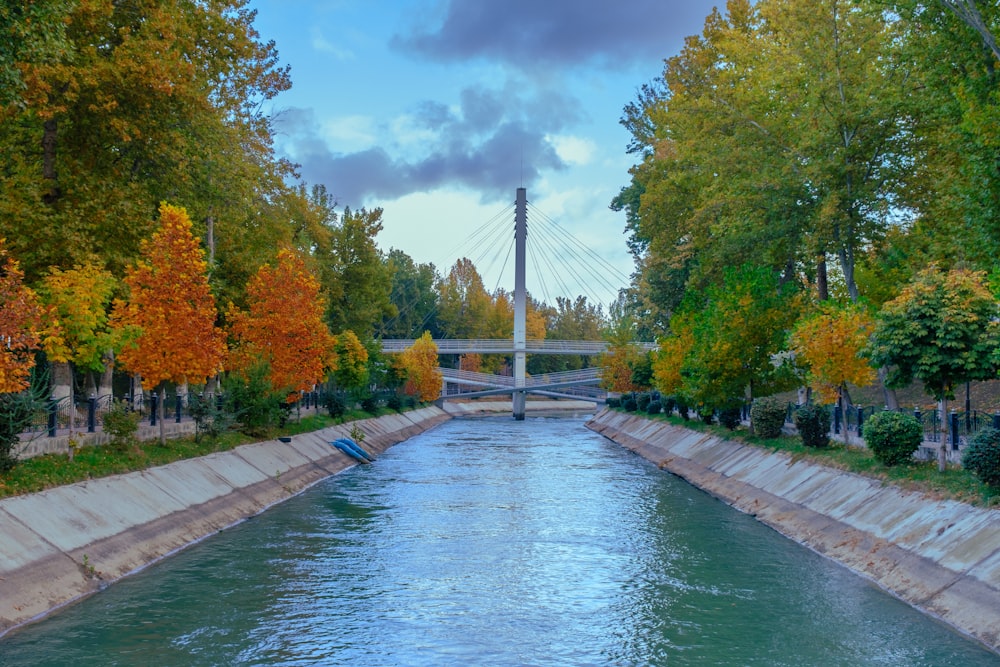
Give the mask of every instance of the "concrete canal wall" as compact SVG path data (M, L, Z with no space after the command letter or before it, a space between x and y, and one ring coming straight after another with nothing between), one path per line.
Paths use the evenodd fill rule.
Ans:
M375 454L451 418L438 407L430 407L410 412L359 421L293 437L290 443L268 441L146 470L68 485L38 493L0 500L0 634L83 597L182 548L241 521L354 464L354 460L329 445L329 441L348 436L355 427L365 434L363 448Z
M903 600L1000 652L1000 510L977 508L959 502L932 499L920 493L904 491L880 481L795 459L781 452L773 452L641 417L608 410L598 413L587 426L817 552L838 561Z

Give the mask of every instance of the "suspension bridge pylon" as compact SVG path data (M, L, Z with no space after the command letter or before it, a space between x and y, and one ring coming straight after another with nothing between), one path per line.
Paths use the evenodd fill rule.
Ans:
M527 237L526 188L520 187L516 190L515 213L515 269L513 338L514 348L513 361L514 389L512 396L513 419L522 421L525 417L526 393L525 389L526 371L526 313L527 309L526 270L526 243Z

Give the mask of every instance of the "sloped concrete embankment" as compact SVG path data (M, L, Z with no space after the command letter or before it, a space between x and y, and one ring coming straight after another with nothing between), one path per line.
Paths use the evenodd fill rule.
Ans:
M596 415L586 426L644 457L817 552L838 561L903 600L1000 652L1000 511L977 508L959 502L931 499L920 493L904 491L869 478L793 458L781 452L772 452L661 422L607 410Z
M365 434L363 446L374 454L451 418L436 406L419 410L360 421L293 437L291 442L266 441L195 459L186 460L143 471L78 483L38 493L0 500L0 634L87 595L182 548L245 519L354 464L354 460L329 445L329 441L348 436L355 426Z

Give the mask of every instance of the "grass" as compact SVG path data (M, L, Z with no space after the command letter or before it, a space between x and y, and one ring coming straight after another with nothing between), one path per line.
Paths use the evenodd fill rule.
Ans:
M284 427L272 429L265 433L253 436L236 431L228 431L216 438L187 436L169 439L164 446L157 440L149 440L122 447L110 446L84 447L77 450L72 460L66 454L49 454L19 461L13 469L0 474L0 498L35 492L67 484L118 474L141 470L181 460L229 450L244 444L320 430L338 424L395 413L394 409L380 408L375 415L357 409L349 410L339 419L320 414L308 415L297 421L289 421Z
M943 473L937 471L937 462L923 462L919 461L897 466L885 466L876 460L870 450L860 447L846 446L833 440L827 448L811 448L803 445L800 438L792 435L766 439L750 434L744 426L732 431L717 425L709 425L697 420L685 420L676 416L657 415L648 417L693 430L710 433L719 437L774 451L784 452L796 460L805 460L879 480L906 490L919 492L936 499L948 499L983 507L1000 507L1000 490L992 489L980 481L970 472L954 464L949 464Z

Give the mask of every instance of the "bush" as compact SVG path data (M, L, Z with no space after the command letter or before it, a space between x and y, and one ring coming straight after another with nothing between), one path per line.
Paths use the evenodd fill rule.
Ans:
M269 367L265 362L243 371L231 374L225 380L227 407L239 423L241 431L251 436L261 436L266 434L269 429L279 424L285 417L283 411L284 395L274 391L269 380Z
M362 398L360 402L361 408L366 412L370 414L375 414L379 407L379 401L377 396L373 395L367 395Z
M774 396L755 399L751 406L750 412L753 431L759 436L765 438L774 438L780 435L785 422L787 404Z
M962 464L984 483L994 489L1000 489L1000 430L989 427L980 431L969 440L968 446L963 453Z
M403 404L401 397L397 394L393 392L387 399L386 403L387 407L398 412L402 410Z
M631 394L623 399L622 404L623 409L628 412L633 412L637 411L638 407L636 399Z
M622 405L622 401L621 397L613 396L609 396L606 400L606 404L608 408L620 408Z
M727 407L720 410L718 416L719 423L726 428L731 431L735 430L741 423L742 413L740 407Z
M912 415L889 411L884 411L875 414L863 424L862 433L866 444L878 461L887 466L897 465L911 460L913 454L919 447L923 439L923 429L918 420Z
M103 430L110 438L110 445L115 449L123 450L137 442L136 435L140 418L140 413L130 410L127 400L112 400L109 409L103 416Z
M663 402L664 412L668 414L672 414L677 404L677 402L674 396L669 396L664 398Z
M699 417L704 424L711 425L714 420L715 412L713 408L703 407L698 410Z
M809 403L798 408L794 415L794 422L804 445L808 447L821 448L829 446L830 411L826 406Z
M0 473L10 470L17 464L20 442L20 434L29 428L36 413L44 412L47 408L47 375L33 370L31 374L31 382L29 388L19 393L0 393Z
M661 413L663 408L662 403L658 400L653 400L649 402L646 410L647 414L653 415L657 415Z
M690 415L690 407L684 402L680 399L677 399L677 410L680 415L684 420L688 420Z
M342 418L346 411L346 406L344 401L338 393L331 391L327 391L323 397L323 403L330 416L335 419Z
M212 439L216 438L231 427L233 423L233 415L226 410L218 398L210 394L208 396L200 395L189 395L188 411L194 420L196 425L195 440L199 440L202 434L208 435Z
M637 410L644 412L646 412L650 403L652 402L652 398L650 394L645 392L643 393L639 393L636 397Z

